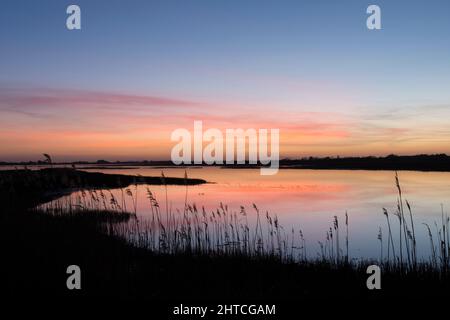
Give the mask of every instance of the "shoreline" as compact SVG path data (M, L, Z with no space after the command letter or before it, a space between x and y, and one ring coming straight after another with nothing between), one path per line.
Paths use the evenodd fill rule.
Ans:
M208 183L206 180L193 178L155 177L137 176L117 174L108 174L97 172L90 172L66 168L46 168L38 170L6 170L0 171L0 202L8 206L13 204L22 208L30 208L54 199L71 191L79 189L105 189L126 188L134 184L163 185L196 185Z
M67 296L65 285L67 265L79 264L85 275L82 296L137 297L155 300L163 300L172 298L204 300L213 297L217 299L236 299L240 301L265 298L282 300L344 296L363 299L371 299L375 293L366 288L367 273L366 268L375 261L346 262L342 258L340 264L328 259L305 260L300 262L283 261L276 255L217 254L207 255L201 251L189 250L175 254L156 252L133 245L105 229L102 210L94 214L89 209L72 209L71 214L49 215L32 207L43 200L42 195L57 190L58 186L71 184L61 177L81 177L72 181L72 187L83 188L94 182L101 187L114 181L117 175L78 172L72 169L45 169L43 175L37 175L32 171L12 172L11 178L23 177L27 183L21 183L16 179L8 180L16 185L6 192L5 171L0 171L0 196L5 209L1 214L3 230L1 236L5 239L17 239L12 246L7 246L4 255L8 263L8 278L5 285L12 292L39 292L39 296ZM391 299L399 295L416 298L426 296L430 291L440 295L447 292L450 285L447 273L441 273L425 265L405 274L398 265L387 266L383 272L383 295L377 298ZM45 179L24 187L29 182L30 174ZM29 273L29 261L33 261L34 274ZM96 177L93 181L83 180L83 176ZM23 282L17 283L15 279L24 278ZM36 272L42 277L33 277ZM178 177L177 182L186 180ZM114 210L110 216L119 213ZM136 179L133 175L127 179Z
M436 154L434 155L424 155L402 156L391 155L384 157L375 157L371 156L363 157L312 157L297 159L281 159L279 162L279 169L314 170L359 170L378 171L382 170L391 171L411 171L434 172L450 172L450 156L443 154ZM100 160L95 162L73 162L53 163L54 166L71 166L83 170L101 170L136 169L139 167L147 167L163 169L170 169L174 168L185 169L194 169L212 167L217 167L223 169L260 169L267 166L256 164L215 164L211 165L199 164L200 165L188 164L176 165L169 161L125 161L109 162L104 160ZM0 167L18 167L25 168L29 166L35 166L44 168L48 168L49 164L41 161L35 162L30 161L28 162L0 162Z

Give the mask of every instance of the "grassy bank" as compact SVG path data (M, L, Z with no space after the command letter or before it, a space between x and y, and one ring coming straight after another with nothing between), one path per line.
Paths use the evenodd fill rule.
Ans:
M203 179L163 177L152 177L136 176L116 174L106 174L94 172L88 172L67 168L47 168L39 170L12 170L0 171L0 200L4 206L29 207L57 198L72 191L82 189L102 189L124 188L136 184L161 185L194 185L206 183Z
M90 297L117 297L137 299L196 301L217 301L255 299L271 300L324 299L330 298L377 299L399 297L421 298L426 296L445 295L449 288L448 280L432 270L425 269L403 275L392 268L383 273L381 291L369 291L366 287L366 266L373 262L367 261L356 264L335 264L328 261L281 262L276 258L268 256L257 256L249 257L241 254L227 255L209 255L198 253L160 254L133 246L121 238L105 235L104 220L100 215L73 214L68 216L39 214L28 212L8 219L2 218L3 266L8 276L3 283L10 296L51 297L77 296ZM82 291L68 291L65 286L67 265L78 264L82 271Z

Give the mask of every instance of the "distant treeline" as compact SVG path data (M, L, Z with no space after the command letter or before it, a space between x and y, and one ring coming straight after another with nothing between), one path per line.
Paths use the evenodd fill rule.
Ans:
M443 154L437 154L433 155L423 154L424 155L403 156L391 155L383 157L368 156L366 157L306 157L299 159L284 159L280 160L280 168L313 169L328 169L367 170L405 170L428 171L450 171L450 156ZM139 166L176 166L170 161L152 161L148 160L142 161L118 161L112 162L105 160L98 160L93 162L84 161L57 163L52 164L67 165L107 165L112 166L116 165ZM48 165L48 162L42 161L31 161L27 162L0 162L0 165L21 166L44 165ZM229 168L259 168L259 165L238 165L217 165ZM191 166L202 166L200 165L188 165Z
M338 157L333 158L329 157L323 158L318 158L312 157L295 160L284 159L280 161L280 166L282 167L310 169L340 169L383 170L405 170L428 171L450 171L450 156L443 154L437 154L435 155L425 155L403 156L390 155L385 157L375 157L371 156L367 157L346 157L342 158Z

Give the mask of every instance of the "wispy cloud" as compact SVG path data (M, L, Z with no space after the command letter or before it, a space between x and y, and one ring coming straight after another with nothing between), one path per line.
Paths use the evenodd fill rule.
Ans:
M19 112L32 116L38 114L36 110L41 111L57 108L68 108L72 107L83 108L95 107L99 109L116 109L125 108L136 111L143 110L156 110L159 108L189 108L200 107L205 104L192 101L174 98L116 93L106 92L75 90L35 89L28 89L24 90L16 89L0 89L0 111Z
M138 95L126 93L89 91L80 90L0 88L0 154L9 158L19 155L39 154L44 150L55 155L70 155L74 158L96 157L102 155L121 158L168 158L171 146L170 133L177 128L183 127L192 130L193 120L203 120L205 130L209 128L276 128L280 129L281 156L369 154L440 152L448 152L450 136L444 115L449 111L443 106L416 106L412 108L392 108L392 112L362 112L358 114L348 114L326 111L304 111L272 105L250 106L244 103L229 103L225 101L209 101L154 95Z

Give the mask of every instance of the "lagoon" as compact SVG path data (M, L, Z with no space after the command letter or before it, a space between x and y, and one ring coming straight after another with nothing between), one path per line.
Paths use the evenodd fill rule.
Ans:
M160 176L162 171L166 177L184 177L185 169L189 178L201 178L211 183L187 187L187 202L200 208L204 207L206 211L214 211L223 203L232 212L238 212L243 205L251 218L255 216L253 204L257 205L260 211L278 217L280 223L288 233L292 228L303 231L308 249L308 256L315 257L320 251L319 241L324 242L327 232L331 226L336 215L343 226L346 211L349 217L349 255L354 258L378 258L380 254L380 244L377 238L380 226L385 236L384 245L386 251L387 233L386 219L382 212L383 207L388 210L393 227L394 241L398 241L397 227L398 222L393 214L397 206L397 190L395 186L395 171L281 169L275 176L262 176L258 169L225 169L217 167L190 167L186 168L170 167L136 167L138 168L112 169L105 168L87 169L85 171L148 176ZM416 230L418 257L428 258L430 254L430 244L424 223L428 223L433 229L435 222L440 225L442 215L450 206L450 172L429 172L399 171L399 177L404 197L411 204ZM168 209L176 214L183 211L186 195L186 186L167 186ZM137 215L142 219L149 217L150 213L145 185L137 186ZM150 189L165 210L166 187L151 185ZM120 189L112 192L120 199ZM128 208L132 208L132 204L128 203Z

